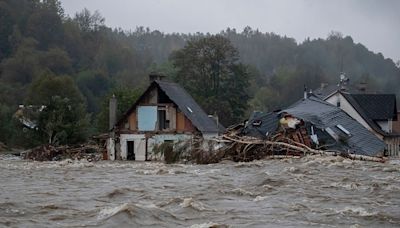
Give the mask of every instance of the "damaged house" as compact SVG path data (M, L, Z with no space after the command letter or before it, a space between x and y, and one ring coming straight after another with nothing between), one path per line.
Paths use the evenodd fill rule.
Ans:
M396 96L393 94L358 94L348 93L344 91L338 91L325 98L326 101L340 108L356 120L379 138L385 142L386 146L387 155L392 156L400 156L400 132L396 132L393 127L398 120L397 117Z
M339 84L329 85L322 83L320 88L315 90L314 94L320 98L340 108L379 138L385 142L385 148L387 156L400 156L400 126L400 121L398 117L397 103L395 94L383 94L367 90L367 83L360 83L357 85L353 85L349 84L349 80L343 73L340 78Z
M264 113L257 112L252 115L246 124L243 130L244 135L275 141L279 141L278 137L287 137L294 142L313 148L334 151L346 152L352 154L371 156L379 156L383 155L385 145L383 141L377 137L345 112L339 108L311 94L298 102L287 108L278 112Z
M122 117L112 125L112 130L107 141L107 152L109 160L133 160L144 161L156 159L153 149L158 145L165 143L174 143L185 142L190 144L195 137L200 137L205 141L217 136L221 127L213 117L206 114L203 110L187 92L182 87L177 84L163 80L163 76L152 74L150 78L151 83L144 93L140 97ZM115 119L116 101L114 100L110 102L110 119L111 123Z

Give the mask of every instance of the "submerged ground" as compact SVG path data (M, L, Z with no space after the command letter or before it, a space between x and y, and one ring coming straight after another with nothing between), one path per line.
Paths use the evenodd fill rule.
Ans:
M233 227L274 227L278 226L295 227L400 227L400 163L396 161L386 164L346 160L339 157L306 157L301 159L268 160L245 163L230 163L206 165L166 165L161 163L115 162L106 161L94 163L75 161L49 162L31 162L7 159L0 160L0 226L25 227L78 227L82 226L121 227L208 227L214 224L225 225Z

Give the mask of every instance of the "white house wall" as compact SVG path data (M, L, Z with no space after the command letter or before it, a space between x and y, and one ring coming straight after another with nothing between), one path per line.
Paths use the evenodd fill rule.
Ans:
M362 125L367 129L375 134L378 138L382 139L382 136L378 134L377 135L369 125L361 116L352 106L340 93L330 96L328 99L324 100L331 104L336 106L339 98L340 104L340 108L344 111L350 116Z
M399 157L400 155L400 137L395 137L391 138L386 138L385 140L386 146L387 144L388 155L392 157Z
M108 153L109 160L115 160L115 143L113 138L108 138L106 142L107 148L107 155Z
M192 139L192 135L190 134L158 134L148 138L147 148L149 159L154 159L158 160L163 158L161 157L157 157L153 152L153 150L154 146L159 145L165 142L166 141L173 141L173 143L177 143L180 142L185 143L189 142L190 143Z
M389 121L377 121L377 123L382 130L386 132L391 132L391 126L389 125Z
M127 141L134 141L134 145L135 161L146 161L146 138L145 134L121 134L119 138L119 143L115 146L117 146L118 156L115 155L115 159L127 160ZM166 141L171 141L177 146L181 145L182 142L182 146L190 146L186 149L190 149L193 136L192 134L157 134L147 138L147 160L160 160L164 157L154 154L153 149L156 145L160 145ZM215 150L222 146L211 139L218 135L216 134L209 134L204 136L203 147L204 150Z
M120 143L121 159L123 160L127 160L127 141L134 141L134 146L135 160L140 161L145 161L146 159L146 149L145 151L146 146L146 142L145 135L143 134L121 134L120 137Z

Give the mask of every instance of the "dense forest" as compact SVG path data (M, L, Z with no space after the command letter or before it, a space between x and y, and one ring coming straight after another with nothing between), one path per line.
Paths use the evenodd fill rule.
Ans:
M227 125L243 119L253 110L274 110L289 104L301 97L304 84L311 88L317 88L323 83L337 83L339 72L344 71L352 83L367 83L370 90L400 95L400 69L392 60L368 50L365 46L338 32L331 32L326 39L307 39L298 44L294 39L272 33L266 33L247 27L240 31L228 28L218 34L168 34L147 28L139 27L132 31L110 28L105 25L105 19L98 13L84 9L73 16L66 16L59 0L0 0L0 141L12 146L30 147L40 143L77 143L83 141L92 135L107 131L107 100L114 93L118 99L119 103L118 113L122 114L144 89L148 83L148 74L155 71L165 74L172 80L180 82L209 113L216 113L226 117L222 122ZM191 70L209 60L204 58L200 61L196 57L196 50L222 52L221 59L216 59L209 68L211 76L221 78L221 83L227 84L209 92L199 91L197 84L203 79ZM21 104L47 107L38 119L38 128L31 130L24 129L14 115ZM211 59L219 56L215 54Z

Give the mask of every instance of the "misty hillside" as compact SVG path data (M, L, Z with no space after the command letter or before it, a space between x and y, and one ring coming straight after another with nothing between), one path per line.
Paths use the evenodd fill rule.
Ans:
M84 104L84 109L90 122L90 130L87 135L105 131L107 97L114 93L119 94L127 102L121 102L120 114L133 99L134 100L147 84L147 75L153 71L164 72L174 81L177 72L171 61L171 54L185 46L188 41L210 36L202 33L190 34L166 34L141 27L129 32L110 28L104 25L105 19L99 13L83 10L71 18L66 16L58 0L0 0L0 141L12 144L23 144L23 136L15 126L15 122L12 117L20 104L42 105L44 100L54 95L71 97ZM242 31L230 28L220 32L220 35L229 39L237 50L242 63L246 64L250 77L250 82L246 92L249 98L246 102L248 112L255 109L262 110L271 110L287 105L301 97L303 85L313 88L319 87L321 83L336 83L340 72L344 70L352 83L366 82L370 91L400 94L400 70L391 59L386 59L382 54L369 51L364 45L354 42L352 38L333 31L326 39L306 40L298 44L294 39L271 33L264 33L246 26Z

